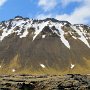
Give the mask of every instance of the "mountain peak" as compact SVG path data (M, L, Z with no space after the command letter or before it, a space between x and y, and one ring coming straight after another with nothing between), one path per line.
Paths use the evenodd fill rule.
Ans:
M15 16L15 19L19 18L20 20L20 18L23 19L23 17L21 16Z
M86 25L80 24L75 24L73 25L67 21L60 21L56 19L52 18L47 18L43 20L35 20L27 18L23 18L22 16L17 16L13 19L9 19L11 20L5 21L0 23L0 30L4 33L1 33L0 39L1 41L6 37L9 35L13 34L14 33L21 38L27 37L28 33L29 35L30 30L34 29L33 30L32 33L31 37L32 35L32 41L36 39L40 33L41 34L43 31L44 33L44 38L48 35L49 37L55 35L60 38L60 39L64 45L68 48L70 48L70 44L67 38L70 36L71 37L74 39L78 39L82 41L84 43L90 48L90 47L89 43L87 39L90 39L90 34L89 36L90 28L90 27Z

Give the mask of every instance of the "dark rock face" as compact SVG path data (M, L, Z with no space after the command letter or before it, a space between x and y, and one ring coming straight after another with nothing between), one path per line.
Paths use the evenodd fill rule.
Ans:
M71 64L73 64L76 73L79 73L86 72L82 70L84 69L88 73L90 73L86 70L90 69L89 65L90 55L90 27L80 24L82 25L73 25L66 21L60 21L52 18L48 18L44 20L32 20L28 18L25 18L18 16L13 19L6 21L0 23L0 62L2 69L7 69L6 72L10 71L10 73L12 69L14 69L18 72L24 69L37 70L53 68L52 69L63 71L62 72L66 70L71 69ZM79 69L83 69L79 72L77 70Z
M36 86L32 84L28 84L22 83L24 84L19 85L21 84L16 85L18 86L20 90L33 90L35 87Z

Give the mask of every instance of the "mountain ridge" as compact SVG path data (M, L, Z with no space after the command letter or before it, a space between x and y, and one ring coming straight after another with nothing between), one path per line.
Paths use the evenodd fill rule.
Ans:
M65 71L69 71L69 69L73 69L70 67L73 67L75 72L79 73L78 67L81 70L80 73L84 73L85 72L89 73L90 68L89 64L90 56L90 26L89 26L82 24L75 24L73 25L67 21L60 21L53 18L49 18L42 20L35 20L27 18L24 18L20 16L18 16L13 19L6 21L0 23L0 57L1 69L5 69L6 66L8 70L5 71L9 72L8 71L13 73L12 70L18 72L19 72L25 69L26 70L31 69L28 71L35 71L37 72L39 70L45 73L46 72L47 74L47 70L49 73L51 69L51 72L53 68L54 72L59 71L63 73ZM82 70L86 69L85 70L85 71Z

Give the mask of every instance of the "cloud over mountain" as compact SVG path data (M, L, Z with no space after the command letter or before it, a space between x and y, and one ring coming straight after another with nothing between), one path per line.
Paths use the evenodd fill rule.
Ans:
M41 17L42 19L48 17L46 16L51 17L53 17L59 20L66 20L74 24L75 23L83 23L88 24L89 23L90 13L89 11L90 7L90 0L59 0L61 1L55 0L49 0L51 1L47 0L39 0L38 5L42 7L41 8L45 11L49 11L51 12L45 13L41 13L37 16L40 20ZM68 10L70 9L65 9L68 7L66 6L73 5L73 3L77 3L79 4L74 7L74 5L71 9L73 8L73 10L68 13L64 11L65 10L69 11ZM54 7L57 7L64 8L60 10L56 9L60 12L62 12L63 9L63 12L64 13L56 13L56 11L52 11L54 9L56 8Z
M49 11L54 8L55 8L56 4L57 6L57 1L55 0L39 0L38 5L42 7L44 11Z
M73 12L70 13L72 14L69 14L65 13L60 15L56 15L56 18L60 20L67 20L71 22L72 23L88 23L89 22L90 14L89 10L90 8L90 7L89 3L90 5L90 0L84 0L83 3L82 1L80 6L75 8Z

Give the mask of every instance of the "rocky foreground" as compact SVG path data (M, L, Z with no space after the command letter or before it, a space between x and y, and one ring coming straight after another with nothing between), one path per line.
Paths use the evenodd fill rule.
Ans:
M64 76L58 75L59 76L55 75L0 75L0 90L90 90L90 75L86 75L74 74L70 74L66 75L62 75Z

